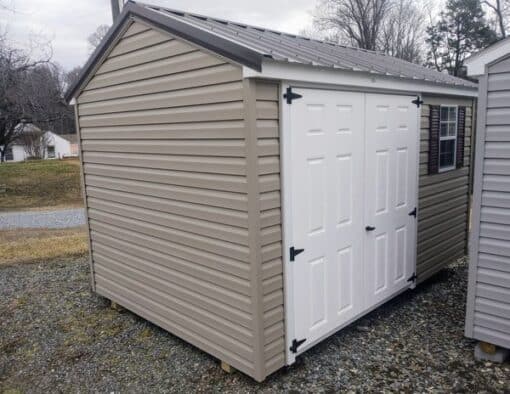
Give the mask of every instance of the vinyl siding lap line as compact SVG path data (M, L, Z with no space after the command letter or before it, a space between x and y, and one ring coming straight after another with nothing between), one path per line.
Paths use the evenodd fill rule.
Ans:
M91 220L91 233L94 239L108 239L109 234L115 234L114 239L132 243L140 247L150 247L159 252L167 254L205 266L210 267L226 272L232 272L232 275L236 275L246 279L249 275L247 266L241 261L232 259L206 251L206 252L175 243L169 243L168 241L119 228L114 233L110 231L115 228L110 225Z
M252 330L241 326L231 321L215 314L208 310L195 306L187 300L181 299L166 291L166 287L152 277L148 279L142 274L133 279L133 275L125 274L118 270L118 266L116 266L104 258L99 258L97 264L98 270L98 274L120 284L125 283L128 288L141 294L151 299L155 302L160 302L168 308L173 310L186 317L200 321L212 329L220 327L222 333L244 344L249 346L253 345L253 339Z
M119 228L130 229L148 236L155 237L159 239L174 242L177 244L195 248L202 251L209 251L220 256L231 257L238 259L242 261L248 258L249 252L248 247L238 244L233 244L228 242L169 228L163 226L124 217L123 216L110 214L98 211L94 209L89 209L89 214L91 219L102 223L110 224Z
M90 197L89 208L102 213L121 216L126 218L154 224L191 234L211 238L220 241L230 241L238 245L244 246L247 242L248 234L248 230L238 227L230 226L204 220L189 218L179 215L169 214L131 206L127 205L106 202L102 202L96 199ZM211 236L206 234L215 234Z
M227 63L191 71L185 71L167 76L161 76L111 87L107 87L90 90L81 95L78 101L81 104L95 103L99 101L107 102L130 97L136 97L167 92L178 91L189 89L202 86L215 86L240 80L240 73L238 69Z
M247 198L244 194L180 186L169 185L150 182L146 182L130 180L126 180L88 175L86 178L86 185L114 191L132 192L136 194L141 194L156 197L170 198L178 201L201 204L209 204L215 207L224 208L228 208L234 210L243 211L247 204ZM267 201L268 206L272 201Z
M135 259L141 263L132 267L141 270L149 274L154 273L149 270L150 268L167 276L176 274L174 281L179 277L185 280L189 277L202 282L207 282L218 287L248 296L250 293L249 283L247 279L236 276L230 273L197 264L191 265L189 261L154 251L143 249L145 254L130 245L124 245L120 242L109 244L102 243L96 239L95 246L96 252L100 255L109 257L118 261L134 261ZM148 268L143 270L143 266Z
M174 170L166 170L132 167L127 169L122 166L117 166L85 163L84 168L85 174L89 175L104 176L109 173L112 178L143 181L149 177L155 181L154 183L193 187L194 186L200 189L211 190L218 190L235 193L243 194L247 194L247 185L246 178L241 175L209 174L190 171ZM268 178L266 183L262 185L267 188L271 188L276 191L279 184L278 180L272 178Z
M248 217L243 212L211 207L207 205L197 204L190 204L172 200L130 193L116 192L90 187L88 189L88 196L105 202L113 202L130 206L143 208L150 206L152 210L172 214L176 214L184 217L205 220L212 223L217 223L231 225L244 229L248 229Z
M239 293L232 292L209 283L191 278L184 275L176 275L176 278L180 276L181 282L177 283L173 279L167 284L168 276L163 281L161 278L146 274L139 268L140 262L135 258L126 261L132 264L121 263L114 260L115 259L105 257L98 253L94 254L95 263L99 265L108 266L110 270L115 270L115 272L128 276L135 281L150 281L152 287L159 287L160 290L170 292L172 287L184 289L190 291L195 291L200 295L204 297L210 297L211 301L220 302L231 308L230 313L239 312L249 313L252 306L250 298ZM194 289L193 285L197 286Z
M249 266L241 262L215 259L210 254L206 255L186 253L186 249L180 249L175 245L164 243L165 248L154 248L151 243L139 243L130 239L124 239L121 234L116 237L112 237L102 232L101 229L93 229L92 232L94 246L98 245L101 250L105 247L109 247L114 250L117 247L122 247L122 250L129 251L136 257L142 258L146 258L156 264L176 264L175 261L189 262L193 261L198 267L190 269L190 273L208 269L232 276L232 280L247 280L249 277ZM156 259L163 256L161 261ZM153 240L153 244L158 242Z
M168 40L127 53L120 54L105 61L95 74L96 80L104 80L103 76L129 69L135 67L149 65L154 62L165 60L195 52L192 48L186 47L174 40Z
M220 297L212 298L206 303L202 302L203 305L198 305L193 296L189 299L182 299L183 295L188 295L194 288L189 284L189 280L181 282L177 281L177 278L169 282L168 281L169 274L165 277L155 276L155 273L148 271L145 265L125 265L114 259L98 254L97 257L98 265L133 281L137 281L161 292L168 296L181 301L181 307L183 302L190 305L194 308L191 312L203 311L204 315L215 315L214 319L223 322L222 324L234 323L229 331L234 330L239 336L241 333L243 338L254 338L250 329L253 322L246 310L250 305L245 305L240 302L245 301L248 297L241 295L233 294L233 298L239 298L239 305L244 305L241 307L224 303ZM248 321L251 323L249 327L245 327L236 321L236 318L242 320ZM207 296L207 289L205 285L201 292L196 293L203 298ZM218 315L215 311L220 310L225 316ZM180 311L185 314L188 311ZM208 287L212 289L213 285ZM222 308L218 307L223 304Z
M166 75L171 75L171 70L175 73L186 71L202 69L225 63L225 62L205 56L200 51L191 51L186 53L161 59L143 64L130 66L119 70L106 73L93 78L84 90L86 92L92 90L101 88L118 86L127 82L144 81L156 77Z
M80 112L81 116L85 116L110 113L113 114L127 112L135 112L149 109L180 108L192 105L194 106L218 103L236 102L242 98L242 85L238 82L232 82L221 84L176 90L167 92L153 93L132 97L128 97L117 99L113 99L91 103L82 104Z

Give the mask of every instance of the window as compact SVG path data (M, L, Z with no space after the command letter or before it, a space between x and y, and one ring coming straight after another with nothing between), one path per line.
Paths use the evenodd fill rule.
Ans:
M10 161L14 160L13 150L12 147L10 147L6 149L5 155L5 159L6 161Z
M48 158L55 158L55 147L53 146L48 146L47 148L47 152Z
M439 150L439 171L448 171L456 168L457 135L457 128L458 110L457 106L441 106L440 111L440 127Z

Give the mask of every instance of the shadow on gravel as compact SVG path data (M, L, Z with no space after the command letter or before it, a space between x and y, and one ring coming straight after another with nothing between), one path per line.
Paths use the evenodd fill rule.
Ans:
M270 376L265 383L259 384L240 373L226 375L220 370L217 360L131 313L113 311L106 300L91 294L88 289L88 265L84 258L72 261L59 261L37 265L22 265L0 268L0 391L9 390L24 392L87 391L112 392L169 392L212 391L216 392L333 391L419 391L506 392L510 387L510 364L477 363L473 358L473 342L463 337L464 312L467 266L462 262L453 265L412 291L406 292L303 354L295 364Z

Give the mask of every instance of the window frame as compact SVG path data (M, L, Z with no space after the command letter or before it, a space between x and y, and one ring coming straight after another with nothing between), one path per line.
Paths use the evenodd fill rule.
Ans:
M5 152L5 161L14 161L14 152L13 147L8 147Z
M457 156L458 136L458 127L459 105L440 105L439 114L439 133L438 156L438 172L441 173L454 170L456 169ZM452 140L454 141L453 164L447 167L441 167L441 141L450 141ZM444 124L455 124L455 136L441 136L441 126ZM442 108L448 108L448 112L450 108L455 108L455 119L454 121L442 119Z
M48 159L52 159L56 158L56 150L54 145L48 145L47 148L47 157ZM52 150L52 155L50 155L50 147Z

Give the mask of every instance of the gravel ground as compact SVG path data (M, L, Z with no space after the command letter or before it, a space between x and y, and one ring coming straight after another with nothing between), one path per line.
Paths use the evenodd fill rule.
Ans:
M48 211L40 211L18 212L0 213L0 230L8 230L20 228L42 228L59 229L77 227L85 224L84 208L79 208L77 209L56 210Z
M465 263L454 265L414 291L402 295L303 354L295 365L274 374L264 384L258 384L240 373L228 375L221 371L215 359L134 315L129 312L114 312L106 300L90 294L88 288L88 268L85 258L73 261L58 261L41 265L25 265L0 268L0 391L22 392L256 392L286 391L291 392L373 391L434 392L510 392L510 364L497 364L473 361L474 342L463 337L464 310L467 269Z

